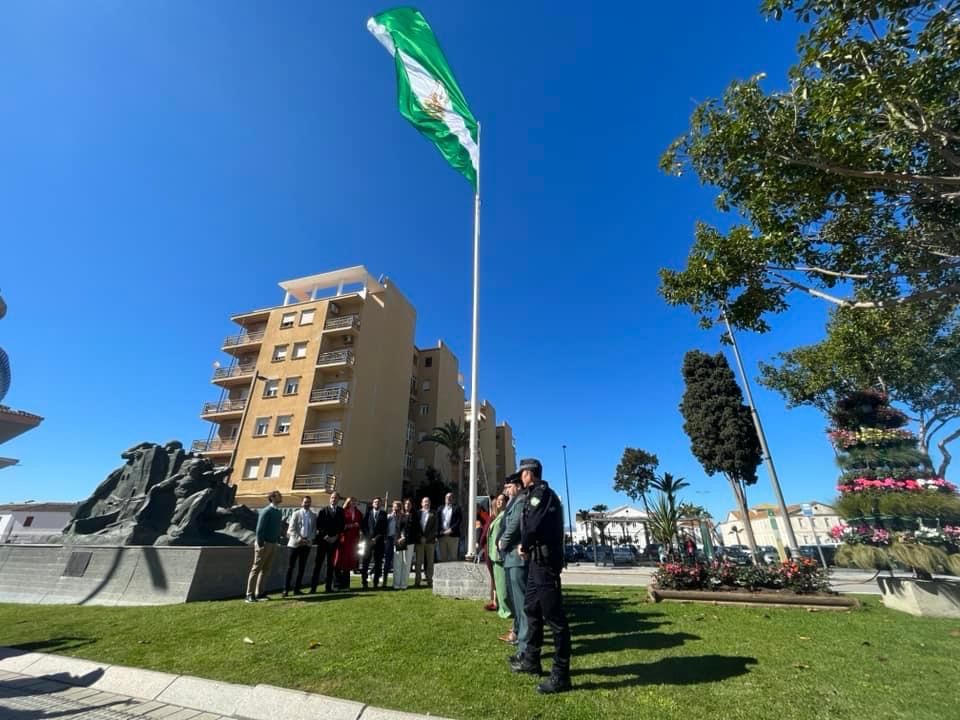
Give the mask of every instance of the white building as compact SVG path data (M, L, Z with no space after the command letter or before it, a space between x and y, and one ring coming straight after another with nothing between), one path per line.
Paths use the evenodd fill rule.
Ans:
M599 544L600 540L599 524L603 524L604 534L608 543L617 543L626 542L631 543L642 549L649 543L646 525L648 517L644 510L627 505L623 505L604 512L588 512L586 520L578 516L575 520L574 542L587 542L592 535Z
M789 518L799 545L832 544L837 544L829 534L830 528L841 523L841 518L832 506L816 501L811 501L812 517L804 516L801 504L787 505ZM785 526L779 506L771 504L760 504L749 509L751 524L757 545L777 546L776 535L771 523L771 517L775 518L782 545L787 546L786 534L782 531ZM728 512L723 522L719 523L719 532L725 545L747 545L747 539L740 511L733 510Z
M46 542L49 537L60 533L70 520L77 503L53 502L26 502L24 503L0 505L0 543L12 543L25 544Z

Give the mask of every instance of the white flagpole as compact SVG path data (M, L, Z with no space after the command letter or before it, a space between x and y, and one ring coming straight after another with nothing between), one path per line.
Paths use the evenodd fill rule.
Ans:
M473 273L472 345L471 358L471 399L470 403L469 478L467 540L467 559L473 559L477 555L475 526L477 517L476 506L478 460L478 317L479 291L479 234L480 212L480 123L477 122L477 151L476 188L474 202Z

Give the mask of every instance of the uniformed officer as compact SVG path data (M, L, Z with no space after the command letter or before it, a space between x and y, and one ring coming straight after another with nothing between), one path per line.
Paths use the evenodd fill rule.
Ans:
M553 667L549 678L537 686L538 692L546 694L561 692L571 689L569 669L571 650L570 632L563 607L560 576L563 566L563 510L559 497L542 479L542 465L537 459L523 459L519 466L526 500L521 518L521 555L529 558L530 562L523 609L527 616L527 636L523 656L509 663L515 672L526 672L538 675L542 674L541 657L544 623L551 627L555 649Z

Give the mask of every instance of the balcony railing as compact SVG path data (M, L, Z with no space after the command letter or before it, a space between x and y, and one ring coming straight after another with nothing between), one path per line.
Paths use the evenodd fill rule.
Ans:
M231 452L236 443L236 439L223 439L217 438L209 441L205 440L196 440L191 443L191 452L205 452L209 453L224 452Z
M327 330L348 329L359 328L360 324L359 315L354 314L344 316L336 317L329 319L325 322L324 329Z
M256 366L252 364L248 365L240 365L228 367L215 368L213 376L213 380L240 377L245 375L249 375L255 372Z
M303 433L302 440L302 444L306 445L310 444L315 445L340 446L342 444L343 432L339 429L324 429L320 430L308 430Z
M232 412L239 412L243 410L246 404L246 399L241 399L237 400L228 400L211 402L207 402L203 404L201 415L207 415Z
M352 350L340 350L328 352L320 353L317 358L316 366L323 366L343 364L352 365L354 361L354 354Z
M310 395L310 403L331 402L346 403L349 399L349 389L342 387L335 388L317 389L312 391Z
M312 490L316 489L323 490L328 493L332 493L336 488L337 477L333 474L305 474L295 476L293 486L293 490Z
M226 337L223 342L222 347L228 347L260 342L264 336L264 331L256 331L258 332L246 333Z

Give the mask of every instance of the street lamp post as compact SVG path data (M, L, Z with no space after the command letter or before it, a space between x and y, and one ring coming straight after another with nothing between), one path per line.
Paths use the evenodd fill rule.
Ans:
M568 473L566 451L567 446L563 443L562 447L564 466L564 471L566 494L568 517L568 521L570 533L570 543L573 547L573 538L574 528L572 518L572 509L570 495Z

